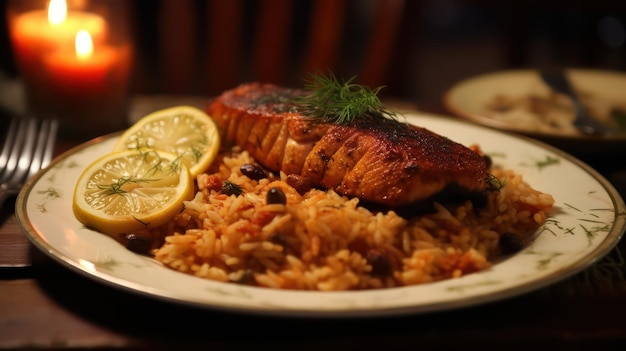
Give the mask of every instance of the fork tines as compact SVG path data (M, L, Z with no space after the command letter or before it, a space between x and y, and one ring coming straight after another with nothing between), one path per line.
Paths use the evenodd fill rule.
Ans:
M40 120L30 117L16 117L11 119L9 126L6 133L3 146L0 152L0 183L11 182L15 183L23 182L42 168L46 167L51 160L58 127L58 122L55 120Z

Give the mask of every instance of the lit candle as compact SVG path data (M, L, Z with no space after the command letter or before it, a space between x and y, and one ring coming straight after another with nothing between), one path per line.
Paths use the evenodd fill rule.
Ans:
M45 78L48 84L49 108L57 115L62 116L65 128L76 133L92 134L100 130L108 131L121 127L125 122L123 114L126 106L127 86L132 54L129 46L113 47L105 44L95 45L89 32L85 30L80 30L75 37L75 46L73 50L58 50L46 55L43 60Z
M18 15L13 21L10 33L17 63L23 71L32 70L37 70L40 66L43 53L67 47L72 47L76 33L81 29L88 30L96 42L104 42L107 32L107 24L103 17L93 13L78 11L67 11L65 0L51 0L47 10L35 10Z
M127 104L128 80L132 56L132 47L124 36L123 21L113 18L107 18L95 13L67 8L66 0L51 0L47 10L28 10L11 17L10 35L18 68L27 94L28 108L34 115L59 118L60 132L66 136L84 138L119 129L126 124L125 116ZM105 6L93 6L107 13L120 13L112 10L119 7L106 1Z
M67 99L76 100L86 96L96 97L106 95L109 90L119 89L118 82L126 82L130 57L121 49L103 45L95 47L90 33L86 30L79 30L75 38L75 49L71 51L61 50L50 53L44 57L44 71L49 78L50 86L54 88L56 94L65 94Z

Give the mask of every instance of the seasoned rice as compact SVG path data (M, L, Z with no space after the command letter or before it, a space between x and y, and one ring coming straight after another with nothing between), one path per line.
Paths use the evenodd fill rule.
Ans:
M343 197L331 190L326 191L314 189L302 195L287 184L285 175L267 173L267 178L254 180L241 173L240 166L246 164L256 164L247 152L235 149L221 155L208 172L197 177L197 193L193 200L185 203L185 208L173 221L154 232L164 242L153 252L156 260L177 271L207 279L280 289L321 290L325 291L387 288L425 283L462 276L489 268L495 257L501 254L499 242L504 233L526 239L544 223L554 202L552 196L538 191L529 186L520 175L510 170L492 169L490 173L505 185L498 191L489 192L485 207L478 208L469 200L456 205L433 203L434 211L406 218L393 211L376 211L360 206L358 199ZM266 195L270 188L280 188L286 196L286 204L267 204ZM241 187L241 195L224 195L222 185L227 181Z

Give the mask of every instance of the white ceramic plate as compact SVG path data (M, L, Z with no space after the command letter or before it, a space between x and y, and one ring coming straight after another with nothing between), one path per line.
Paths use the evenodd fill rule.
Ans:
M484 107L498 95L502 95L510 97L520 97L549 90L541 80L536 70L527 69L521 70L500 71L471 77L452 86L444 96L444 104L447 110L454 115L488 127L517 133L535 138L574 154L586 155L611 152L622 153L626 148L626 133L620 133L604 137L598 137L583 135L567 135L551 132L544 132L529 130L524 127L507 123L490 115ZM574 87L602 100L606 105L625 106L626 98L626 73L614 71L583 69L567 69L568 75Z
M393 315L445 310L494 301L528 292L565 278L587 267L609 252L624 232L626 212L623 200L612 186L592 169L572 157L549 146L524 138L516 137L465 122L434 115L411 114L406 116L410 122L430 129L466 145L479 143L484 151L490 153L495 163L517 170L536 189L553 194L556 202L554 211L534 242L520 252L497 263L491 269L456 279L421 285L381 290L334 292L285 291L209 281L173 271L144 256L134 254L106 235L87 229L74 218L71 207L73 187L82 170L95 158L110 151L117 137L110 135L86 143L60 156L28 183L19 195L16 206L18 220L32 242L45 253L67 267L103 283L135 293L172 302L208 308L259 314L335 317Z

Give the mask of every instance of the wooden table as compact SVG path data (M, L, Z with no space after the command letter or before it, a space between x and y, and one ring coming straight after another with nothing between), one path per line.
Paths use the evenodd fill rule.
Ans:
M405 316L351 319L263 317L198 309L159 301L109 287L64 268L32 246L19 227L11 206L5 206L0 215L0 348L27 348L66 349L70 348L135 349L189 349L238 350L275 349L323 350L327 349L358 350L422 349L437 350L449 349L528 350L537 347L564 350L588 350L626 349L626 269L622 256L626 248L623 240L606 258L587 270L552 286L517 297L473 307L444 312ZM602 173L626 198L626 165L622 163L591 159L586 161ZM59 141L56 154L73 146L72 142Z

